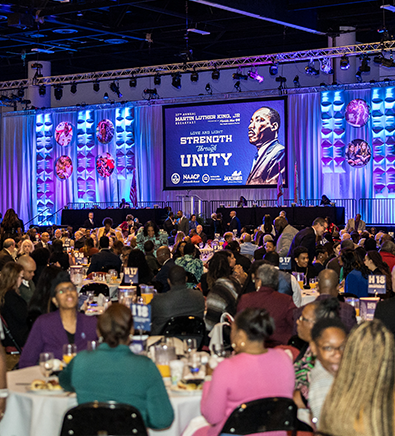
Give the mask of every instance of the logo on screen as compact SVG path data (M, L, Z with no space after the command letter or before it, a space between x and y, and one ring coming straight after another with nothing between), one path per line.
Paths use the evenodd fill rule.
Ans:
M204 174L202 177L202 181L205 183L208 183L210 180L210 176L208 174Z
M180 181L180 175L177 173L173 173L171 177L171 180L173 184L178 184Z

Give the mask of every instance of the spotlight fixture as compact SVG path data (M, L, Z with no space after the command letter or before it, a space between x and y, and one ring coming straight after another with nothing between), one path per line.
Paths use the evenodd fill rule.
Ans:
M374 56L373 60L374 62L374 63L378 64L382 64L382 62L384 58L384 57L381 53L380 55Z
M236 74L235 72L232 76L234 80L246 80L248 79L248 75L244 75L238 72Z
M56 100L61 100L61 99L63 95L63 86L61 85L55 85L54 90L54 95Z
M236 91L241 92L241 90L240 81L238 81L234 84L234 89L235 87Z
M212 79L214 80L218 80L220 77L220 73L218 69L216 67L212 72Z
M43 84L39 86L39 95L41 96L45 96L46 92L46 86Z
M132 87L136 87L137 85L137 79L133 76L135 75L132 75L129 81L129 86Z
M361 55L360 60L361 58L361 64L358 71L362 73L369 73L371 69L369 65L370 59L369 57L365 55Z
M172 74L172 86L176 88L177 89L181 89L181 74L179 73L176 73Z
M210 95L212 95L213 91L211 86L208 82L205 87L205 91Z
M261 83L264 81L264 77L260 76L256 70L251 70L248 72L248 76L253 79Z
M110 90L116 94L117 94L118 98L122 98L122 93L120 91L119 84L117 84L114 80L110 85Z
M158 72L154 77L154 84L156 85L160 85L161 83L161 77Z
M395 64L393 60L392 56L392 54L390 58L385 58L383 57L381 64L383 67L387 68L391 68L395 67Z
M146 89L143 91L145 95L146 94L153 95L157 95L157 91L155 87L154 89Z
M98 80L96 80L93 84L93 89L96 93L97 92L100 90L100 84Z
M350 66L349 61L347 57L348 56L343 55L340 60L340 68L343 70L347 70Z
M280 84L278 89L280 90L284 89L285 85L287 79L284 77L280 76L275 78L276 82L279 82Z
M325 57L320 59L321 69L322 72L326 74L333 74L332 63L330 58L329 57Z
M300 88L299 76L297 75L296 75L293 80L294 86L296 88Z
M24 96L24 89L22 86L18 88L17 93L18 97L23 98Z
M70 89L72 94L75 94L77 91L77 86L76 82L73 82L71 85L71 89Z
M362 81L362 74L360 70L357 71L355 77L356 75L357 82L361 83Z
M103 97L104 100L108 100L109 98L109 96L107 92L106 92Z
M269 67L269 74L273 76L277 75L278 71L278 64L274 63L272 63Z
M199 77L198 73L195 71L194 70L191 74L190 80L192 81L190 82L197 82Z
M314 59L311 59L308 65L305 69L305 73L308 75L313 76L318 76L320 71L315 68Z

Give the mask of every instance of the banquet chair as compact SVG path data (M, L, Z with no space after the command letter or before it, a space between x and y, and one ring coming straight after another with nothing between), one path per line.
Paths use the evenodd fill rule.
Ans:
M188 339L196 339L198 348L199 348L203 340L205 333L205 324L202 318L197 317L193 316L180 316L178 317L173 317L168 320L166 324L163 328L161 334L167 337L175 337L181 340Z
M131 405L117 403L113 401L105 402L95 402L81 404L67 411L64 418L60 436L93 436L98 435L103 436L107 435L118 436L149 436L142 417L139 411Z
M108 285L104 283L91 283L86 285L85 285L81 288L80 293L93 292L95 293L95 296L99 296L97 295L102 294L106 297L110 297L110 291Z
M271 397L243 403L234 410L228 418L219 435L247 435L257 433L264 433L274 431L289 431L292 436L296 436L297 426L297 407L291 398L276 397Z

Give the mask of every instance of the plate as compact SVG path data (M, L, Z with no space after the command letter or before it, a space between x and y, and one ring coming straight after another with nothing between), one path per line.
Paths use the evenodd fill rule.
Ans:
M170 391L173 393L180 395L184 395L188 396L193 395L202 394L202 389L198 390L188 390L182 389L177 386L171 386Z
M27 389L27 392L30 393L38 395L49 396L63 395L66 393L63 389L59 390L46 390L48 389L35 390Z

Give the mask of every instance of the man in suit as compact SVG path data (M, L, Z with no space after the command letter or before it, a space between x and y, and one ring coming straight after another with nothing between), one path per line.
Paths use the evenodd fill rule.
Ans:
M237 218L236 213L236 211L231 211L230 213L230 217L231 219L229 223L228 224L229 231L233 232L233 230L237 230L237 236L240 236L241 228L241 224L239 218Z
M254 159L251 170L246 183L248 185L272 185L277 183L278 176L280 171L284 173L284 167L285 147L278 142L278 131L280 127L280 117L278 112L272 108L268 107L262 107L253 114L248 129L249 142L257 148L257 152Z
M170 287L168 281L167 282L170 269L175 266L175 262L171 257L170 249L166 246L161 246L157 251L156 256L158 261L161 266L160 270L154 278L153 281L161 285L161 289L157 289L162 293L166 293L165 292L169 291Z
M173 229L174 231L175 227L174 215L172 211L170 211L167 218L164 222L163 224L163 228L168 234L170 236Z
M198 224L196 219L196 215L194 214L192 214L190 218L189 225L189 230L193 229L196 230Z
M319 295L315 301L319 302L325 299L338 297L339 283L339 278L335 270L325 269L318 274L318 284L316 289ZM356 313L354 307L344 302L340 302L340 318L349 332L356 324ZM297 327L296 322L302 314L302 312L306 305L304 305L294 310L293 316L294 322L294 334L297 334Z
M20 296L25 300L28 305L35 290L35 285L32 279L34 277L36 269L36 264L34 260L28 255L23 255L18 259L17 263L18 263L24 267L22 283L19 288Z
M265 264L259 267L255 275L255 287L257 291L243 295L239 301L236 312L240 312L246 308L253 308L266 309L270 315L274 320L276 328L272 336L267 340L266 345L270 347L287 344L292 335L293 319L293 312L296 307L291 296L278 292L279 280L279 270L273 266Z
M293 239L288 252L288 256L294 258L294 252L295 248L301 246L307 248L309 257L309 261L310 265L314 260L316 247L316 242L317 238L322 236L326 229L326 222L324 218L319 217L314 220L312 226L304 229L298 232Z
M41 235L41 240L35 245L35 249L44 248L49 249L47 250L51 251L53 246L49 245L50 236L48 232L43 232Z
M84 221L83 228L88 229L94 229L96 226L94 220L94 213L92 212L91 211L88 215L88 219Z
M5 240L3 244L3 248L0 252L0 272L6 263L11 261L15 261L14 257L16 253L16 248L15 241L10 238Z
M362 219L361 221L361 216L360 214L356 214L355 218L352 218L348 220L347 224L345 229L347 233L351 233L353 231L361 232L365 231L366 225L366 224Z
M92 272L98 272L110 269L111 268L116 269L119 274L122 262L119 256L115 255L109 248L109 238L106 236L102 236L99 241L101 249L99 253L93 255L91 261L90 265L87 272L88 276Z
M160 334L167 321L172 317L185 316L195 316L203 319L205 307L205 300L201 291L187 288L186 284L187 280L187 276L184 268L176 265L169 270L169 275L168 282L170 286L169 292L155 295L150 304L152 311L152 320L151 335L156 335Z
M287 223L289 222L286 220L287 219L279 215L274 222L274 226L276 230L276 234L279 235L276 245L276 251L279 255L281 257L287 256L290 247L293 239L298 232L299 231Z
M180 209L177 213L177 219L178 231L182 231L186 237L187 236L189 235L189 221L185 216L181 210Z
M198 226L197 224L196 231L197 235L201 238L205 246L206 244L208 239L206 234L205 234L203 230L203 226L199 224Z

